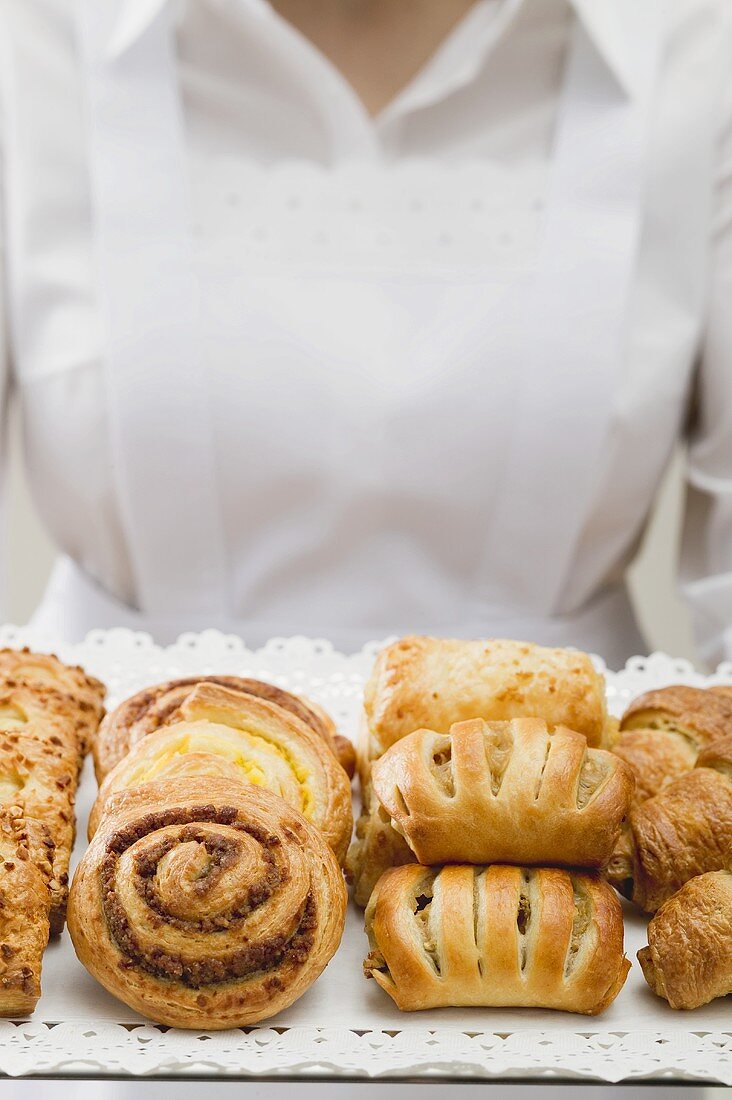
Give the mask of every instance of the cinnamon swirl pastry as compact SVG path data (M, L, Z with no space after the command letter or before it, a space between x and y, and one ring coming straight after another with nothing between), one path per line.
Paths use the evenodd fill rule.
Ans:
M26 648L20 650L8 649L0 650L0 678L4 683L4 687L26 686L39 693L39 700L44 698L43 689L51 689L62 696L65 704L77 725L81 738L80 751L84 754L104 714L105 686L97 679L89 675L81 667L64 664L55 655L36 653Z
M584 735L591 746L603 745L608 721L603 680L586 654L564 649L549 649L526 643L502 640L466 641L408 636L381 651L365 690L365 709L372 742L371 755L375 759L400 738L422 727L446 734L454 723L476 718L496 722L521 717L542 717L551 728L561 724Z
M105 778L89 820L89 837L93 836L106 800L115 792L150 781L183 776L216 775L263 786L275 792L321 830L340 861L344 860L352 829L351 783L323 738L292 713L252 695L203 682L187 694L173 716L174 723L142 738Z
M181 679L166 682L143 690L128 699L107 715L100 727L93 744L96 777L100 784L111 769L143 738L161 727L176 720L176 713L189 695L200 684L209 683L248 694L280 707L306 725L329 746L350 777L354 774L355 752L350 740L336 733L334 724L320 707L275 686L258 680L229 676L207 676Z
M610 752L589 748L585 737L560 726L552 733L542 719L527 718L488 723L478 719L454 724L445 736L426 729L414 732L393 745L372 767L373 792L421 864L464 863L521 863L597 868L607 864L630 805L633 779L629 768Z
M656 994L666 999L672 1008L690 1010L732 993L732 871L722 870L704 874L692 879L662 905L648 925L648 946L641 949L637 954L646 980Z
M301 996L321 973L339 945L345 921L346 893L340 867L319 831L276 795L259 787L208 777L152 782L112 797L96 834L75 875L70 895L68 925L77 955L93 976L121 1001L159 1023L186 1028L220 1029L252 1024L276 1014Z
M0 1016L7 1017L25 1016L33 1012L41 991L41 974L42 956L49 937L49 914L50 898L44 877L32 858L34 843L28 823L18 807L0 809Z
M624 984L630 965L624 956L622 911L617 897L604 881L588 873L500 866L482 867L454 865L438 869L412 865L387 871L375 887L365 914L371 952L364 963L365 976L374 978L403 1012L446 1006L541 1007L593 1015L603 1011L613 1001Z

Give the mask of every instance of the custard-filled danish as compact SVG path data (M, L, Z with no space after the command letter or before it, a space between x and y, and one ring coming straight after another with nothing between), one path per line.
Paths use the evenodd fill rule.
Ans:
M25 1016L33 1012L41 991L41 974L42 956L49 937L49 916L50 898L45 879L33 859L34 845L28 823L19 807L0 808L0 1016L9 1017Z
M258 787L207 777L153 782L112 797L95 836L74 876L69 903L68 926L77 955L93 976L124 1003L160 1023L178 1027L216 1029L244 1026L272 1016L300 997L318 977L338 947L343 931L347 896L341 870L323 835L278 796Z
M81 667L64 664L55 655L36 653L26 648L21 650L7 649L0 650L0 679L6 682L5 686L26 686L34 690L39 690L39 698L43 698L43 688L52 689L64 697L65 703L78 726L81 741L80 748L83 756L104 714L104 701L106 689L103 683L85 672Z
M150 781L183 776L216 775L265 787L278 794L321 830L340 861L344 860L352 828L351 783L324 739L290 712L254 696L204 682L188 693L172 717L174 723L144 737L105 778L89 821L89 836L93 835L105 803L112 793Z
M700 752L695 769L666 785L657 795L631 810L628 843L625 851L615 853L608 875L610 881L644 911L653 913L689 880L706 872L732 868L732 736L728 736Z
M330 717L316 705L271 684L252 679L224 675L220 676L192 677L170 681L142 690L122 703L105 717L92 744L96 776L99 783L139 741L162 726L173 722L186 698L200 685L211 684L251 695L280 707L298 719L326 742L351 778L355 765L355 755L353 746L349 739L338 735Z
M436 869L413 865L387 871L376 885L365 914L371 952L363 965L367 977L373 977L403 1011L449 1006L542 1007L593 1015L607 1008L623 986L630 966L623 953L623 924L620 903L606 882L588 873L503 866L482 867L454 865Z
M688 882L662 905L650 922L648 928L648 945L637 953L647 982L658 996L665 998L673 1009L694 1009L715 999L732 994L732 870L720 870L699 875Z
M603 745L608 720L603 679L586 654L570 650L545 648L527 643L502 640L468 641L408 636L380 651L365 691L365 710L372 741L371 755L375 758L405 735L424 727L446 734L454 723L475 718L498 722L520 717L541 717L551 726L564 725L584 735L591 746Z
M588 748L586 737L559 726L552 734L543 720L528 718L504 722L467 721L453 725L448 735L422 729L400 740L372 765L373 793L389 815L396 830L404 836L419 863L523 863L598 868L608 861L630 804L633 781L629 768L610 752Z

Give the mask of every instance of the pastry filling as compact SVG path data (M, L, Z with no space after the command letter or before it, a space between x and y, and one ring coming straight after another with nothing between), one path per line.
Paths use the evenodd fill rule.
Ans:
M145 949L137 938L117 893L115 881L118 859L128 847L151 832L172 825L184 826L175 838L165 837L135 859L135 889L157 918L184 931L225 934L267 901L288 878L287 870L279 867L272 853L281 843L280 839L253 825L237 822L234 807L177 809L145 815L139 822L120 831L108 840L106 854L100 869L103 909L110 935L124 956L119 965L124 968L138 968L157 978L174 980L194 989L271 973L284 966L291 970L299 967L307 960L313 948L318 921L317 907L312 892L308 893L294 919L294 931L272 934L252 943L242 934L239 945L224 955L206 958L188 958L181 954L173 954L161 948ZM249 886L244 897L240 896L230 910L197 921L183 920L166 912L156 893L155 876L159 861L178 844L196 842L204 846L208 860L193 888L204 895L239 858L239 846L235 838L214 836L197 826L196 822L223 825L252 836L261 847L261 855L266 868L261 879ZM268 980L276 987L281 979L273 973Z

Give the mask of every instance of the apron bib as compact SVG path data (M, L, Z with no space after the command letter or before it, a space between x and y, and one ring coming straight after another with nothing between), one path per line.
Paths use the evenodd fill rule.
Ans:
M210 349L202 322L200 273L195 264L186 181L188 167L170 11L167 6L119 60L108 57L109 38L119 12L119 3L82 0L79 26L87 77L96 242L107 335L105 364L117 490L133 568L139 607L126 609L92 586L67 562L56 577L57 589L100 617L88 625L105 625L108 620L165 634L205 625L219 625L252 638L252 630L291 633L299 624L242 622L231 613L232 573L221 506L206 354ZM536 261L486 316L491 341L486 356L496 417L485 416L492 438L488 453L500 462L501 475L474 505L485 517L485 552L477 596L481 613L460 632L480 631L480 623L504 624L505 632L540 639L565 634L569 620L550 621L571 562L607 435L612 399L623 364L622 343L640 223L644 148L660 43L660 0L641 0L644 87L631 98L618 86L578 21L574 27L559 108L545 220ZM576 615L577 625L601 638L600 622L629 620L625 596L614 590ZM543 478L535 441L545 437L560 478ZM369 477L367 448L356 479ZM554 422L547 424L546 407L554 410ZM252 330L240 331L244 348Z

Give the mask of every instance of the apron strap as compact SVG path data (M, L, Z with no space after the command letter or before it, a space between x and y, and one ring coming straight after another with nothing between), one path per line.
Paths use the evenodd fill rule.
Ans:
M487 599L504 603L507 597L537 612L550 613L559 603L581 533L581 526L597 487L612 420L612 406L626 362L625 341L640 231L648 133L661 45L662 0L637 0L633 16L638 23L639 87L632 96L625 92L600 56L581 22L575 18L560 104L544 226L537 264L507 330L501 369L515 373L514 408L500 411L511 420L505 466L490 510ZM540 457L544 439L552 455L551 469L562 469L561 479L545 480Z
M166 614L185 609L218 615L227 609L228 594L223 518L219 497L209 383L198 324L199 304L194 262L184 125L175 64L173 30L167 5L138 40L119 60L110 59L107 47L120 10L119 0L81 0L79 8L81 51L86 70L93 214L106 343L106 385L114 473L139 610L153 614Z

